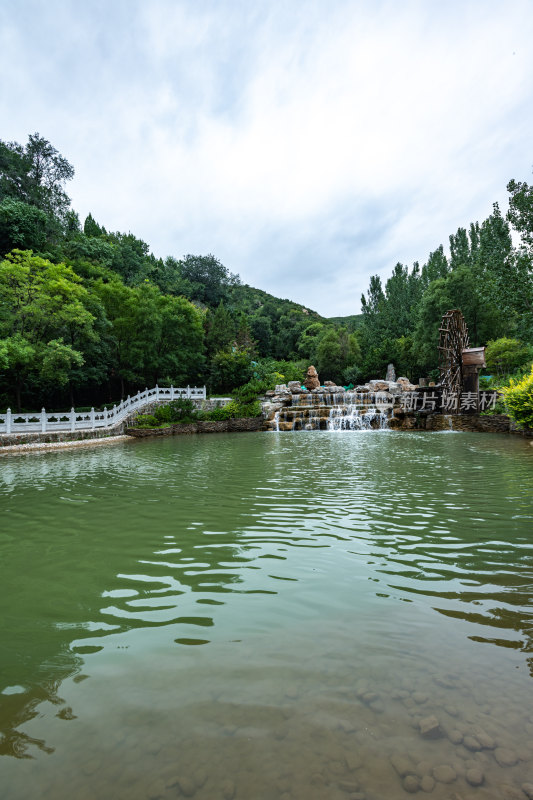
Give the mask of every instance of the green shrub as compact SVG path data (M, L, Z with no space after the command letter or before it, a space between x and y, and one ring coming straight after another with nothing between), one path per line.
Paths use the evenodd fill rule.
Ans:
M208 420L219 421L225 420L229 418L229 416L225 409L229 406L223 407L218 407L209 412L206 413L206 417Z
M497 399L493 407L485 411L482 411L481 414L483 416L487 416L503 414L507 414L508 412L506 405L503 399Z
M518 424L522 426L533 428L533 366L531 372L520 380L511 379L509 385L502 388L507 408L509 413Z
M168 405L167 405L157 407L153 414L153 415L158 422L158 424L171 424L172 420L171 418L172 416L171 411Z
M242 403L235 399L222 408L217 408L205 415L205 418L218 421L230 419L254 417L260 416L261 412L261 406L260 402L256 400L250 403Z
M135 427L144 428L149 428L158 427L160 424L159 420L152 414L144 414L138 416L135 421Z
M274 383L266 379L253 379L237 389L234 394L238 401L244 404L248 404L256 401L259 395L264 395L266 391L274 387Z
M533 356L533 351L531 346L527 345L516 339L502 337L500 339L489 341L486 348L485 357L488 370L496 373L500 375L512 373L532 360Z
M181 398L172 401L167 404L158 407L154 412L154 416L159 422L159 424L172 424L190 422L197 418L194 403L189 399Z

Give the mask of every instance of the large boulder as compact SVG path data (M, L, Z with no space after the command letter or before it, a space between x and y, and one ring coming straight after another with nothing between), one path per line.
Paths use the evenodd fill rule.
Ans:
M390 382L389 385L388 392L392 395L396 396L401 394L402 390L401 386L396 382Z
M372 380L368 382L368 387L371 392L381 392L388 391L389 387L389 382L381 380Z
M333 383L332 383L328 386L325 384L327 387L327 391L332 394L336 394L343 393L347 390L342 386L338 386Z
M400 387L402 391L415 391L418 387L410 382L408 378L404 377L400 377L397 379L397 383Z
M286 384L275 385L275 390L274 390L276 395L284 394L288 393L288 388Z
M288 389L290 393L296 394L300 394L302 390L301 389L301 383L298 381L289 381L288 385Z
M317 370L314 366L310 366L307 371L306 376L304 381L304 385L308 390L312 391L320 386L320 382L318 376Z

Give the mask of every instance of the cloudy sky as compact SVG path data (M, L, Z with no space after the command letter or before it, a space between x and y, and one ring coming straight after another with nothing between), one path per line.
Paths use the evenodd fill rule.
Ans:
M506 210L508 179L533 180L533 4L530 0L391 0L84 0L0 0L0 139L23 142L37 130L75 166L76 176L66 188L82 220L89 211L110 230L130 231L147 242L157 256L212 253L247 283L302 303L327 316L357 313L371 273L387 276L396 262L422 261L458 227L487 216L496 200Z

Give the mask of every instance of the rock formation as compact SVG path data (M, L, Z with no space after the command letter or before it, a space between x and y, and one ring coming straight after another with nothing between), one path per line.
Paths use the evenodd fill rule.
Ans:
M395 382L396 380L396 375L394 365L391 363L389 363L387 369L386 376L385 380L388 382Z
M318 374L314 366L310 366L307 371L306 376L304 382L304 386L310 391L319 387L320 385Z

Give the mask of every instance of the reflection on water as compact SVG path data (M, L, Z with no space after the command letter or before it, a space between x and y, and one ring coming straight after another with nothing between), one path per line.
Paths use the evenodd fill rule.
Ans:
M0 747L1 759L3 798L174 798L182 795L203 798L401 798L414 791L431 791L434 798L526 798L523 787L533 773L533 709L530 702L533 640L533 448L510 437L459 434L318 432L295 435L261 434L186 437L89 450L0 459L0 564L1 576Z

